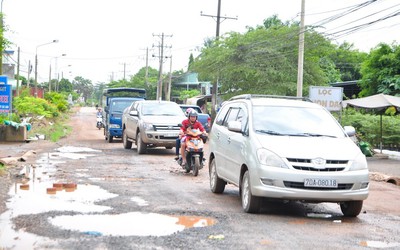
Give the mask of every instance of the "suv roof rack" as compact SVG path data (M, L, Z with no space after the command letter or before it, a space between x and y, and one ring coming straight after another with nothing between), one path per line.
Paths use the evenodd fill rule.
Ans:
M286 96L275 95L271 95L253 94L243 94L241 95L235 96L230 98L229 101L241 99L245 99L250 100L256 98L272 98L287 99L300 100L305 101L312 102L309 98L305 97Z

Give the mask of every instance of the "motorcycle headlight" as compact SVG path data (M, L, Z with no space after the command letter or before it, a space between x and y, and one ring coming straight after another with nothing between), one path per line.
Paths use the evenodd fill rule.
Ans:
M287 164L277 155L274 153L266 149L262 148L257 150L257 157L260 164L273 167L288 168Z
M350 171L354 170L358 170L367 169L367 161L365 155L363 153L359 153L355 160L351 162L350 169L349 169Z

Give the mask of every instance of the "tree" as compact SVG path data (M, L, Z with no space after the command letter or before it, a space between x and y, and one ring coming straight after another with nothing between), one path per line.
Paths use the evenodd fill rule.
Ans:
M252 93L286 95L292 96L296 95L297 81L297 68L299 23L282 22L274 16L264 21L264 25L249 29L243 34L233 32L226 34L202 49L200 56L196 58L192 68L199 73L200 78L219 82L221 92L225 94L225 98L242 93ZM324 62L324 58L329 61L329 56L334 47L329 41L312 29L307 29L306 35L304 73L304 92L308 93L308 85L327 85L330 80L321 66Z
M80 76L76 76L73 81L72 83L74 91L76 91L76 93L82 96L84 101L86 102L91 96L91 94L93 91L94 87L91 81L92 80L84 79L84 78Z
M381 42L378 46L371 50L367 58L363 63L361 69L362 77L361 84L362 90L359 96L367 96L382 93L400 96L400 46L394 44L390 45Z
M124 87L138 88L142 88L146 89L147 100L148 99L155 99L156 97L156 91L158 79L158 70L154 69L150 67L148 68L147 79L147 83L146 80L146 69L147 68L143 67L133 76L128 80L124 80L114 81L108 84L107 83L107 88Z
M362 62L366 59L368 54L364 52L359 52L358 50L354 49L354 45L347 42L344 42L335 49L330 56L331 59L334 63L335 67L340 73L340 81L352 81L361 79L361 68Z

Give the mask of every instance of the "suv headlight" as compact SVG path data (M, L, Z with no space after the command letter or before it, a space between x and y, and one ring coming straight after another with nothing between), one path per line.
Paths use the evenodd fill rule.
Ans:
M365 155L363 153L359 153L358 155L352 163L349 170L351 171L354 170L358 170L367 169L367 161Z
M257 157L260 164L269 166L273 167L288 168L288 167L286 164L279 156L272 152L266 149L262 148L257 150Z
M153 124L149 123L147 123L143 122L142 125L144 130L149 131L150 130L154 130Z

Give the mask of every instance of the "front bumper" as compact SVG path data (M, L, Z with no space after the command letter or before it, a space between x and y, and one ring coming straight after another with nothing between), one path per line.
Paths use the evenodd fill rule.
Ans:
M177 139L179 135L179 131L167 131L169 132L161 131L141 131L142 135L142 141L147 144L150 144L155 146L174 147L176 146L176 139Z
M258 171L254 171L251 175L253 186L252 190L253 195L258 196L273 198L310 201L327 202L336 202L358 200L364 200L368 197L369 189L369 183L368 170L346 171L324 173L308 171L298 171L290 169L284 169L272 167L270 168L264 168ZM319 179L323 179L336 180L338 184L338 188L312 187L308 187L304 186L305 179L310 179L308 178Z

